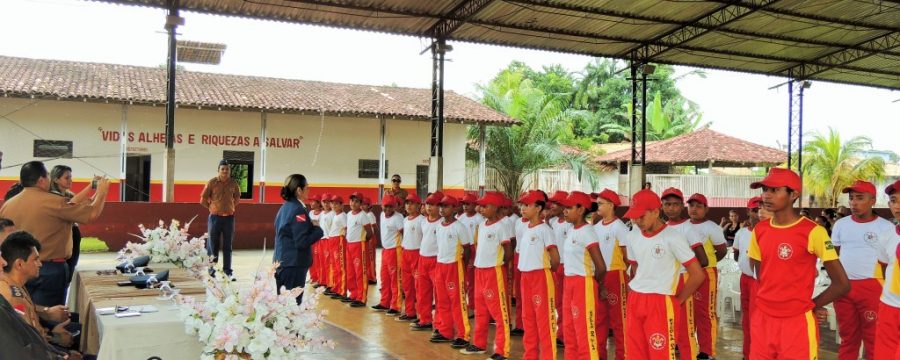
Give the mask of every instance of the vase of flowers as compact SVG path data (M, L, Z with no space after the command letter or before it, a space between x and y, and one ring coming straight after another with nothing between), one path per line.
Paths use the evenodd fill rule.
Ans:
M128 260L140 256L149 255L155 263L172 263L179 267L186 269L199 279L207 273L210 265L210 258L207 253L206 242L208 235L204 233L201 237L190 237L189 228L194 218L189 221L183 228L178 220L173 219L167 228L161 219L156 228L148 229L143 224L139 224L140 235L131 234L143 241L139 243L128 242L124 248L119 252L119 260Z
M320 288L315 293L304 296L303 303L298 305L295 298L303 292L303 288L287 289L282 287L279 295L275 290L274 277L277 262L266 272L258 272L252 285L241 287L227 279L224 274L218 273L213 277L206 277L207 287L205 300L199 301L192 297L180 297L181 317L185 322L186 333L197 336L204 345L203 359L295 359L303 352L334 347L334 343L318 335L318 330L322 327L326 312L315 309L317 302L324 289Z

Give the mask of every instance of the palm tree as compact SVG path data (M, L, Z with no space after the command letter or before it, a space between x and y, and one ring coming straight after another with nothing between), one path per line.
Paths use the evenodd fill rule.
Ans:
M884 179L885 173L885 161L879 157L864 158L862 152L872 149L872 142L870 138L865 136L856 136L843 143L839 133L830 127L828 133L824 135L818 132L812 135L811 139L804 144L803 152L803 166L804 184L806 191L820 200L819 204L835 207L843 188L848 186L858 179L879 181Z
M710 122L701 125L702 116L697 105L693 102L682 97L672 99L663 104L661 92L657 91L652 102L647 105L647 141L653 141L662 140L690 133L700 128L711 126ZM600 126L601 131L611 134L615 134L631 141L631 128L630 121L632 112L631 103L624 104L624 110L619 116L629 119L628 124L614 123L607 123ZM640 121L640 113L637 120Z

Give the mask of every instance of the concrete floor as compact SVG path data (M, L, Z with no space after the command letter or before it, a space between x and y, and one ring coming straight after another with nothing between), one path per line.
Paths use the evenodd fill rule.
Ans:
M329 310L329 314L326 318L330 324L322 330L324 336L334 339L338 345L336 349L319 354L304 354L304 359L326 359L330 360L355 359L364 360L399 359L485 359L491 354L472 356L463 355L446 344L433 344L427 341L431 332L416 332L410 331L406 322L396 322L393 318L366 308L351 308L341 302L324 297L320 303L320 308ZM731 311L726 311L720 318L719 338L717 347L719 353L717 358L721 360L738 360L742 358L741 353L743 335L740 326L740 312L736 313L737 321L733 319ZM249 285L254 273L259 269L265 269L271 261L271 250L264 253L260 250L241 250L234 253L233 267L239 284ZM834 331L828 331L827 326L820 328L820 360L837 359L835 337ZM82 254L81 263L87 265L95 265L114 264L115 253ZM511 359L521 358L523 349L520 337L513 337L511 344L512 353ZM377 304L379 297L378 286L369 286L369 305ZM489 338L493 340L493 329ZM560 349L560 360L564 349Z

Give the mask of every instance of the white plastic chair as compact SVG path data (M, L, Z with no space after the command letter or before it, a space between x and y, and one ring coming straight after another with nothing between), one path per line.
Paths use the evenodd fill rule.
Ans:
M719 314L723 313L726 306L730 305L732 314L732 318L735 323L737 322L736 311L740 311L740 272L726 272L724 273L720 273L718 285L720 289L717 304L717 310Z

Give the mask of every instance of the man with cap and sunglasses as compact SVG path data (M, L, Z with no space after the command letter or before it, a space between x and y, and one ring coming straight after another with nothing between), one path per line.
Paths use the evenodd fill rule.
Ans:
M384 190L383 195L392 195L397 201L397 208L402 209L405 205L405 200L409 195L407 190L401 188L401 176L398 174L393 174L391 180L391 187Z
M417 268L419 260L419 253L423 235L423 223L426 221L424 216L420 214L420 207L422 200L415 194L411 194L406 197L405 205L407 216L403 219L402 239L400 245L402 249L403 257L400 267L401 275L401 284L404 296L404 305L403 314L395 319L398 321L417 321L416 300L416 288Z
M468 317L466 302L466 294L464 285L465 267L471 254L472 235L465 226L456 219L456 208L460 203L456 197L445 195L443 199L439 202L440 214L443 219L436 228L437 257L435 289L436 314L440 319L436 326L438 333L431 337L431 343L451 342L452 347L458 349L466 348L469 344L471 330Z
M885 277L876 327L876 336L874 350L875 360L881 360L900 359L900 225L898 225L892 235L884 241L878 252L879 262L884 269ZM889 207L894 219L900 221L900 181L896 181L885 189L885 193L889 196Z
M501 216L499 209L506 203L502 194L495 192L487 192L484 196L476 201L481 210L484 220L476 226L473 239L476 251L474 258L475 274L473 295L475 314L474 334L471 345L460 351L464 354L482 354L486 352L489 323L492 318L497 323L492 359L506 359L510 353L509 334L509 314L505 264L512 260L511 229Z
M401 286L400 267L403 257L403 250L400 245L404 221L403 216L396 211L396 198L392 195L385 195L382 199L382 210L380 222L381 240L383 246L380 272L381 278L381 302L371 308L381 311L387 310L386 315L400 315L402 293Z
M223 271L232 281L236 280L231 267L232 263L232 245L235 226L234 217L236 206L240 203L241 191L239 185L231 176L231 165L224 159L218 163L218 175L207 182L201 194L200 204L209 210L207 251L212 258L213 263L217 263L221 246L223 257Z
M438 248L436 234L441 221L439 210L439 204L445 195L439 191L429 195L425 200L426 218L421 222L422 236L419 252L419 256L416 273L416 309L418 320L410 325L412 331L423 331L435 329L441 320L437 315L432 313L432 305L434 304L435 288L438 284L436 274Z
M629 229L615 214L615 207L622 205L618 194L608 189L604 190L595 196L598 206L596 213L598 222L594 224L593 228L599 240L599 248L607 270L602 285L606 295L605 299L601 298L604 303L600 310L606 312L605 316L598 316L597 334L606 334L612 328L615 347L615 359L620 360L625 359L624 326L627 302L627 285L629 278L627 272L627 253L626 248Z
M818 357L818 326L816 320L823 321L828 317L824 306L849 292L850 286L849 281L826 230L811 220L799 216L793 205L799 199L802 187L799 175L790 169L773 168L763 180L750 184L752 189L762 188L763 207L772 213L772 218L759 223L752 231L748 256L758 279L758 286L751 319L751 359L807 358L814 359ZM811 299L818 272L816 266L817 260L821 260L832 282L823 292Z
M366 253L366 245L372 235L368 215L360 208L364 198L358 191L350 195L351 212L346 215L346 253L347 259L345 269L348 289L351 307L364 307L367 301L368 286L367 269L369 265Z
M719 260L723 259L727 252L727 243L723 232L720 226L706 217L709 208L707 199L703 194L695 193L687 201L690 220L690 228L700 237L702 248L705 253L708 262L704 269L707 273L707 277L695 295L693 302L693 314L699 351L696 359L709 359L716 356L716 346L718 323L718 315L716 314L717 298L718 271L716 266Z
M751 330L750 326L752 307L752 300L755 296L756 288L756 278L754 273L750 266L748 254L749 244L752 231L764 215L760 208L762 198L757 196L750 199L747 204L747 209L749 225L738 230L735 235L735 239L733 247L735 259L738 263L741 271L740 284L740 304L742 319L741 323L743 332L743 355L745 359L749 359L751 340Z
M701 268L705 268L709 264L700 234L691 226L688 218L683 217L685 206L685 198L680 189L670 187L663 191L661 197L662 209L667 219L666 225L682 233L687 240ZM679 348L679 355L682 360L693 360L697 358L699 351L698 345L695 337L696 329L694 318L694 297L692 296L680 305L683 307L682 316L677 316L676 335ZM678 286L679 291L683 288L689 277L685 267L681 267Z
M706 276L686 238L680 231L662 222L659 217L662 204L659 197L651 190L645 189L633 194L631 201L631 206L624 216L632 221L636 227L635 231L630 232L626 244L629 261L635 270L635 277L628 283L631 290L628 296L625 341L625 352L629 358L650 360L657 359L675 359L676 336L678 319L687 316L683 304L691 299ZM679 286L679 269L683 265L689 275L683 285ZM679 350L683 353L688 350L679 346Z
M841 338L838 354L838 360L854 360L858 358L860 345L865 345L867 360L872 360L875 347L875 330L883 278L882 269L877 262L878 251L886 240L893 236L895 232L894 225L887 220L876 215L872 210L876 200L876 189L873 183L857 179L851 186L844 188L842 192L848 194L851 212L851 216L838 219L832 229L832 241L851 284L850 292L834 301L834 308L837 318L839 334Z

